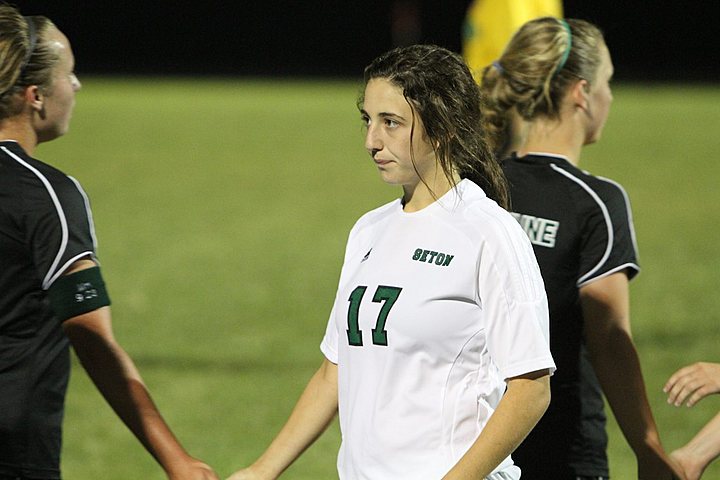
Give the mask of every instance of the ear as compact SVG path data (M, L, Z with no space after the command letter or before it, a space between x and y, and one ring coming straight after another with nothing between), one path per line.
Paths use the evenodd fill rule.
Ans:
M584 79L580 79L571 87L571 91L570 95L573 101L576 106L586 110L588 109L588 95L590 88L590 84Z
M31 85L26 87L23 93L24 99L26 104L30 105L32 109L39 112L43 110L44 106L44 96L40 88L36 85Z

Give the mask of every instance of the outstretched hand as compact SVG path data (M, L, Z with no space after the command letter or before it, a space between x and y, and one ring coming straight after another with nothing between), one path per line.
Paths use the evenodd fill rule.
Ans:
M636 452L637 458L638 473L637 478L640 480L687 480L687 478L682 465L664 451L660 444L650 444L648 449L641 452Z
M707 464L705 464L692 453L688 447L683 447L670 453L671 458L679 465L681 466L686 476L686 480L699 480Z
M668 403L679 406L684 403L689 407L694 405L705 396L716 393L720 393L720 364L716 363L702 362L697 363L681 368L671 376L665 385L663 391L668 394Z

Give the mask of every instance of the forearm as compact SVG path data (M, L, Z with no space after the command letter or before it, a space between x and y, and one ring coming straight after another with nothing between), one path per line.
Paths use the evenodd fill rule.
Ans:
M627 277L622 273L616 273L581 288L580 295L584 317L584 334L591 361L604 393L625 438L635 454L638 462L638 478L656 480L669 478L680 473L662 447L659 434L648 401L638 355L632 339L629 316L629 299Z
M111 407L137 438L168 474L185 467L190 458L175 437L157 409L139 373L130 357L110 336L88 328L73 328L73 319L66 322L66 330L81 363L91 379Z
M338 405L337 374L337 366L324 359L323 364L309 381L285 424L266 450L250 468L264 478L276 478L294 462L326 429L337 413Z
M638 355L629 332L620 329L608 334L603 344L591 349L591 361L604 393L626 441L636 454L643 454L649 448L656 449L660 444L659 434L649 404ZM618 375L618 368L622 368L622 373Z
M608 402L627 441L636 454L641 453L649 445L659 444L659 437L648 401L639 359L632 337L630 327L628 281L625 273L617 273L580 288L580 296L585 322L584 331L586 344L591 362Z
M482 479L489 475L500 463L516 449L540 419L549 405L550 397L549 375L545 372L541 376L518 377L509 381L507 391L477 439L465 454L443 479L448 480Z
M703 469L720 455L720 414L718 414L700 430L696 436L681 449L695 459L697 463L701 465Z

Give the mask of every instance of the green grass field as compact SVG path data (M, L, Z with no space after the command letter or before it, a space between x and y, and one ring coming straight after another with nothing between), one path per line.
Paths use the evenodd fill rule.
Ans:
M348 230L360 214L397 196L399 191L382 183L363 148L361 123L355 105L359 84L350 82L146 79L122 80L87 78L79 97L70 134L37 150L36 156L62 168L80 180L91 197L99 241L99 254L113 301L115 335L137 363L164 415L190 451L213 465L222 477L254 460L281 426L307 380L322 359L319 347L335 290ZM720 149L720 87L623 85L615 87L615 103L601 143L585 150L582 167L623 183L632 199L643 272L631 283L633 327L652 404L666 446L672 450L687 441L720 407L720 396L708 398L692 409L668 407L661 389L667 377L682 365L699 360L720 360L720 297L715 290L720 283L720 190L720 164L714 159ZM162 479L162 473L109 409L76 362L67 399L63 468L66 479ZM340 440L336 424L287 472L284 479L335 479L335 455ZM612 420L610 454L614 480L635 478L635 460ZM720 478L720 465L713 465L705 478Z

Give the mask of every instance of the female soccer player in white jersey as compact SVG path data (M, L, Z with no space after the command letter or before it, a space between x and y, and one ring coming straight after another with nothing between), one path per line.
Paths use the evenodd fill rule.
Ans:
M513 37L499 59L484 69L481 89L485 92L487 128L494 150L512 152L502 164L510 186L512 209L532 241L545 283L550 307L551 351L559 369L552 382L552 400L549 410L513 456L525 475L534 480L599 480L608 479L603 391L621 428L638 461L638 479L670 479L675 468L663 450L646 396L640 366L630 331L628 282L639 272L629 201L620 184L583 172L578 166L583 146L599 140L613 99L609 83L614 69L601 30L588 22L547 17L527 22ZM630 478L631 472L621 472L621 478Z
M459 56L440 47L419 45L391 50L365 68L365 92L358 105L367 128L365 145L384 182L402 187L402 198L363 215L350 232L337 294L321 347L325 357L280 433L254 465L231 476L232 480L277 478L326 428L338 411L343 439L337 462L340 479L516 479L520 476L509 455L542 416L549 401L549 378L554 368L548 341L548 313L543 283L528 238L503 206L507 204L506 185L499 166L487 147L481 127L480 96L472 75Z

